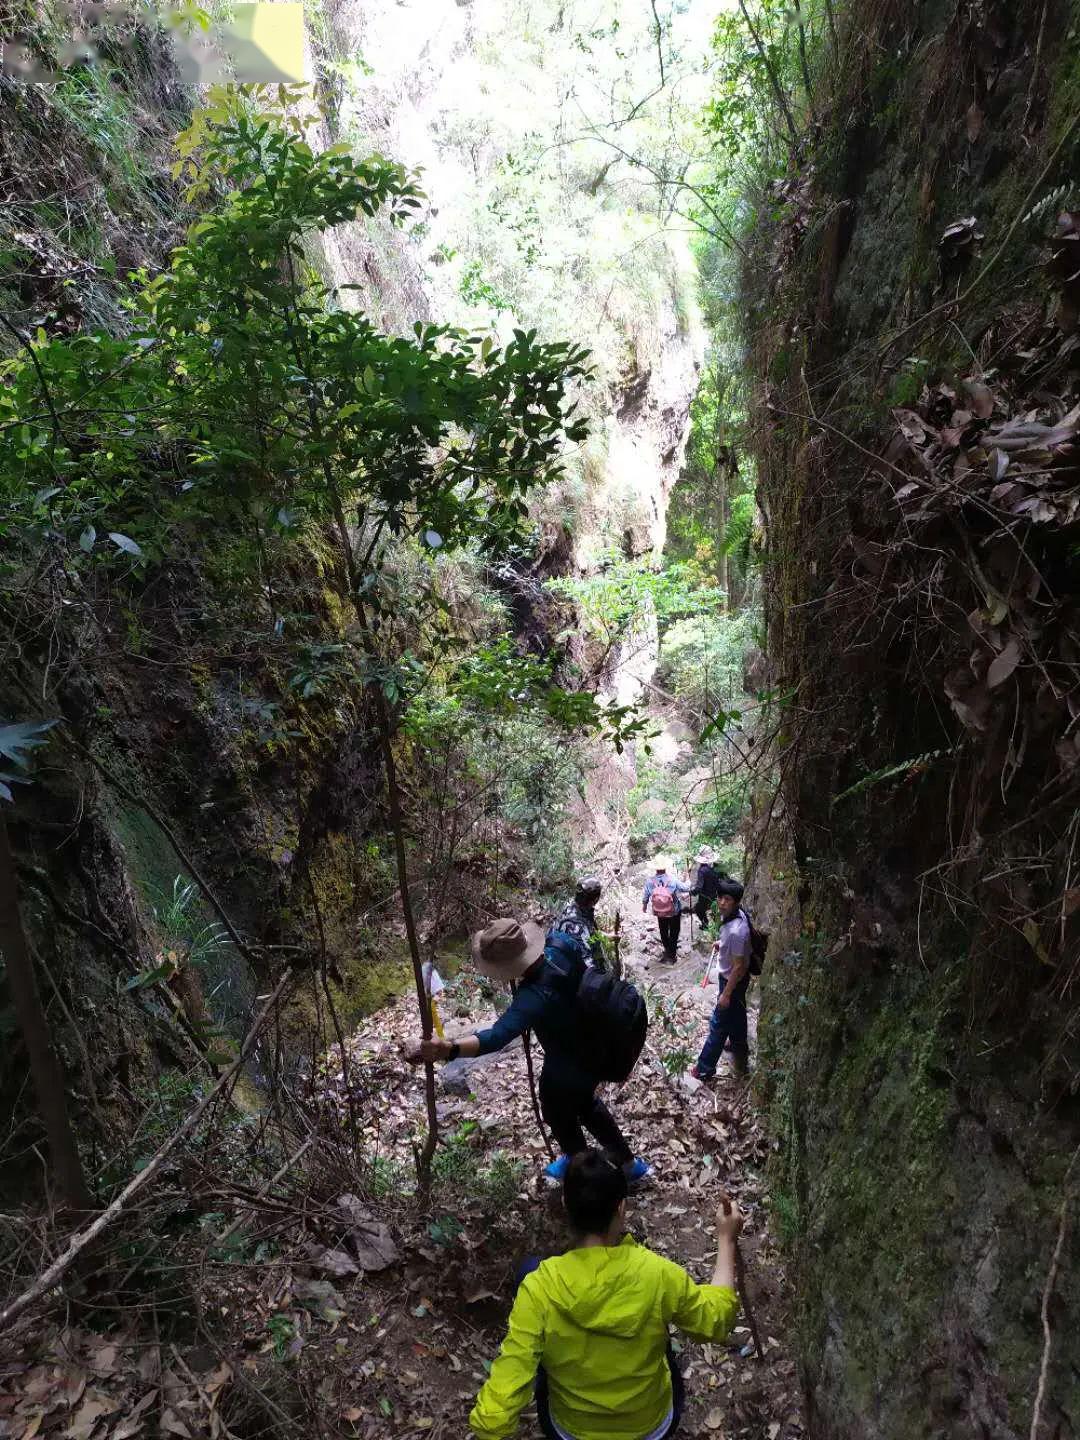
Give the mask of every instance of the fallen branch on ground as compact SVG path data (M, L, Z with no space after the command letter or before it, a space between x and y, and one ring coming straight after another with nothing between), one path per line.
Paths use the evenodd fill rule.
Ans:
M294 978L294 971L287 969L267 999L248 1032L233 1063L182 1124L158 1150L148 1163L129 1183L110 1205L91 1223L76 1234L62 1253L41 1275L0 1314L0 1331L12 1324L15 1319L56 1285L72 1264L105 1230L157 1173L172 1150L194 1130L202 1116L222 1091L234 1078L246 1060L267 1019Z

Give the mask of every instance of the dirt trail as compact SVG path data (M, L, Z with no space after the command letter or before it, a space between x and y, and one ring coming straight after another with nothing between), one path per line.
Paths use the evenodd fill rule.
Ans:
M386 1289L372 1276L364 1305L380 1316L374 1333L366 1326L352 1352L348 1410L373 1416L363 1435L406 1434L421 1419L446 1436L462 1435L470 1402L503 1335L513 1271L524 1254L552 1254L564 1246L557 1190L541 1176L547 1158L530 1104L524 1052L518 1047L442 1077L439 1108L447 1139L439 1159L441 1180L434 1216L425 1224L404 1220L405 1282ZM784 1347L789 1308L782 1266L767 1224L761 1172L769 1149L746 1088L725 1071L712 1090L681 1078L700 1043L717 990L699 987L705 951L684 940L677 966L658 966L651 957L654 922L640 915L640 898L628 932L627 970L647 992L653 1017L646 1052L630 1082L607 1097L633 1146L653 1164L652 1178L631 1200L630 1229L640 1241L686 1265L701 1280L710 1274L717 1192L729 1187L749 1215L744 1243L753 1301L766 1354L763 1362L739 1354L750 1335L741 1327L726 1346L684 1345L690 1404L683 1434L791 1440L803 1434L794 1366ZM397 1060L396 1039L415 1030L413 1009L403 1001L350 1043L360 1083L378 1085L384 1097L380 1121L368 1140L379 1143L383 1166L406 1165L417 1118L422 1112L421 1082ZM443 996L448 1032L483 1024L494 1011L476 984L463 976ZM393 1408L381 1425L371 1412L388 1404ZM527 1420L521 1434L536 1436L535 1423Z
M684 1264L701 1280L712 1271L714 1211L720 1189L730 1189L749 1217L743 1241L752 1299L766 1356L761 1361L746 1353L750 1336L743 1323L725 1345L701 1346L680 1340L690 1400L682 1435L747 1440L793 1440L805 1434L795 1369L785 1344L791 1309L783 1268L768 1222L762 1173L769 1147L748 1088L733 1078L725 1058L716 1087L703 1087L684 1075L700 1047L718 989L700 986L709 946L685 918L677 965L662 965L655 920L641 912L641 889L648 864L621 868L601 900L602 914L622 913L625 972L647 995L652 1019L646 1052L625 1088L608 1087L607 1098L633 1147L654 1166L649 1182L631 1198L630 1229L640 1241ZM365 1304L378 1318L349 1343L345 1400L360 1434L373 1437L424 1431L448 1437L465 1435L467 1411L503 1336L514 1270L525 1254L554 1254L566 1244L557 1188L542 1178L547 1156L531 1106L524 1052L519 1044L502 1054L440 1072L439 1113L444 1131L435 1212L426 1222L401 1218L405 1270L388 1285L370 1276ZM355 1083L383 1097L378 1122L368 1128L367 1143L378 1147L384 1174L407 1166L422 1106L422 1080L400 1064L398 1041L416 1030L413 1004L405 999L378 1016L349 1043ZM451 1035L486 1023L504 1001L464 974L442 996L442 1012ZM694 772L677 775L678 745L671 754L673 784L694 785ZM540 1434L529 1411L520 1433L529 1438ZM677 854L686 849L686 834L668 836Z

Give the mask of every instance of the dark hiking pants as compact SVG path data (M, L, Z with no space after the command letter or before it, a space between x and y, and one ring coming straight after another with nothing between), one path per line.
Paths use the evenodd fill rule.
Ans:
M676 1434L685 1408L686 1399L685 1380L677 1362L673 1348L669 1342L667 1349L667 1359L671 1375L673 1400L673 1420L664 1434L664 1440ZM559 1440L559 1436L554 1427L550 1411L547 1374L542 1364L537 1371L534 1394L541 1431L548 1440ZM519 1265L516 1275L514 1288L515 1294L526 1276L536 1270L541 1262L537 1256L529 1256Z
M588 1148L583 1130L587 1130L601 1148L612 1153L621 1164L633 1160L633 1154L608 1108L596 1095L597 1080L574 1062L557 1054L548 1054L545 1059L539 1080L539 1095L542 1114L562 1153L571 1156Z
M729 1005L725 1008L716 1007L711 1015L709 1033L697 1062L698 1073L703 1078L711 1077L715 1071L726 1042L730 1039L733 1058L738 1071L745 1071L748 1061L748 1050L746 998L751 976L745 975L732 994ZM725 984L724 977L719 978Z
M671 916L665 916L657 917L661 942L666 954L671 958L675 958L680 934L682 913Z

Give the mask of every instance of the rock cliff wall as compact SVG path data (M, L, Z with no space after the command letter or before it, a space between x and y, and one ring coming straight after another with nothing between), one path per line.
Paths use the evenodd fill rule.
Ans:
M1080 956L1075 863L1077 772L1071 748L1080 691L1073 609L1077 585L1075 265L1071 267L1080 143L1076 5L1040 3L854 3L818 76L821 122L803 164L759 194L761 222L744 280L755 382L754 427L769 552L766 587L774 686L792 696L776 756L781 795L761 797L773 849L759 876L759 902L772 900L789 943L770 965L761 1024L761 1074L781 1148L775 1170L778 1215L794 1254L803 1371L815 1440L1076 1436L1080 1423L1076 1150L1080 1134L1074 981Z

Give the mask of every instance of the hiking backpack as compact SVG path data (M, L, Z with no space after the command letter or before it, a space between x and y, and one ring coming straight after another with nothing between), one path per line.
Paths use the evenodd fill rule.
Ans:
M769 942L769 932L763 931L756 927L744 908L740 913L746 919L750 934L751 950L749 965L748 969L751 976L760 976L763 970Z
M674 890L668 885L660 884L655 887L651 894L651 901L652 913L659 918L666 918L672 916L676 913Z
M587 966L588 949L576 935L553 928L546 937L545 958L552 983L559 992L576 998L582 1045L589 1069L601 1080L622 1083L629 1077L643 1049L648 1023L645 1003L635 987L603 970Z
M642 1051L647 1033L648 1019L645 1003L635 986L606 972L590 968L585 971L578 987L577 998L584 1040L588 1043L588 1066L602 1080L621 1084L628 1079Z
M579 937L571 933L552 928L546 936L544 956L551 979L559 992L568 995L575 995L587 968L586 963L590 955L589 949Z

